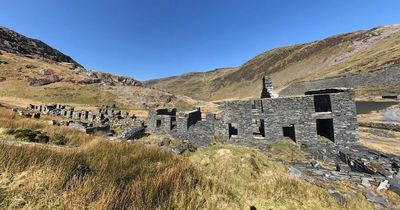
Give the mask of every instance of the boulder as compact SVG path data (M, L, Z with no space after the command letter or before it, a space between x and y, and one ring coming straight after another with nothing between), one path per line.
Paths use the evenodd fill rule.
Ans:
M389 189L389 185L390 187L389 182L388 180L385 180L381 182L378 187L377 190L385 190Z
M49 69L40 69L38 72L39 75L44 76L48 76L53 74L54 73L53 70Z
M198 149L193 145L193 144L185 142L182 143L172 150L176 153L181 154L183 154L185 151L194 152Z
M364 177L363 179L362 177L362 181L361 184L366 187L371 187L371 183L370 185L369 179Z
M61 79L56 75L51 75L50 77L43 79L39 79L33 78L26 76L23 79L29 84L27 85L34 86L42 86L50 84L61 81Z
M389 189L394 192L398 194L399 196L400 194L400 175L397 175L397 176L393 178L389 178L388 180L390 185L390 188Z
M300 179L303 178L303 173L298 169L292 166L289 166L288 171L289 176L296 179Z
M136 139L141 137L144 136L145 132L145 126L144 128L143 124L138 124L140 125L136 125L128 127L117 137L119 138L127 140L132 139Z
M311 171L313 175L318 176L324 176L324 172L321 170L316 169L312 169L312 171Z
M328 193L336 200L340 203L342 204L346 203L346 200L344 196L332 189L328 189Z
M388 202L384 197L377 195L370 191L366 189L365 189L363 190L362 191L363 196L364 195L367 200L375 204L375 207L377 207L381 209L385 208L389 209L390 204Z

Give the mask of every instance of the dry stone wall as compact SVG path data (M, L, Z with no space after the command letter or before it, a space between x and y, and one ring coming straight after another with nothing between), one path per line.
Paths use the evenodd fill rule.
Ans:
M147 123L149 132L173 135L180 139L201 145L211 144L217 138L224 142L249 146L265 149L267 144L272 141L279 141L286 137L290 138L300 145L311 145L318 141L322 136L337 144L345 144L358 142L358 130L354 97L354 91L350 89L325 89L306 93L306 95L274 98L268 96L260 99L229 101L221 103L220 108L221 112L216 116L210 113L206 114L206 118L202 120L200 108L187 112L177 113L175 109L162 109L150 111ZM263 78L264 94L272 91L268 78Z
M115 134L117 136L121 136L125 139L132 137L142 136L144 132L144 127L143 122L137 121L135 116L115 109L115 105L108 106L107 104L100 107L94 112L86 110L75 110L74 107L67 107L62 104L40 105L34 105L32 104L27 107L37 114L44 114L66 118L67 121L54 122L53 124L66 126L78 129L86 133L90 134L98 132L107 132L109 137Z

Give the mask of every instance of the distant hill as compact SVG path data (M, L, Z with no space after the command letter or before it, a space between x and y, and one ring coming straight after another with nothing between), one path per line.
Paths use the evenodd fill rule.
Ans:
M277 48L264 52L238 67L217 69L209 72L188 74L155 80L147 81L147 85L169 91L169 92L182 94L198 99L211 101L232 98L258 97L261 90L261 77L268 74L272 79L274 85L280 94L299 94L309 89L333 86L341 86L357 88L360 94L363 90L374 92L400 91L400 80L395 79L400 77L400 25L390 25L376 28L333 36L320 41Z
M116 103L120 108L130 110L143 110L156 107L179 107L184 109L188 109L193 106L202 104L202 102L197 101L185 96L181 96L150 88L144 87L141 82L132 78L123 76L119 76L101 72L87 70L73 59L39 40L32 39L24 36L4 27L0 27L0 102L6 102L12 104L24 106L29 103L51 103L56 102L86 106L96 106L102 104Z

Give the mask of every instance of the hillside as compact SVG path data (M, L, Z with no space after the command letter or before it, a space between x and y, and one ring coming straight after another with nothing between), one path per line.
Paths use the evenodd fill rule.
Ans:
M377 150L362 150L355 143L345 144L340 137L330 141L324 137L320 129L333 130L318 125L318 119L314 131L306 128L314 123L294 116L298 135L319 134L306 142L287 134L287 128L276 122L281 118L272 119L274 114L260 115L260 109L249 110L250 104L228 107L251 111L252 118L258 114L257 121L249 118L223 120L224 116L207 115L206 120L198 121L200 110L184 114L169 110L158 110L145 122L148 109L158 107L176 107L181 110L196 105L202 106L202 111L217 111L217 104L192 99L184 94L206 99L259 95L260 77L266 72L250 70L268 68L276 84L281 80L281 90L287 83L326 78L315 73L302 77L294 71L277 70L282 58L291 63L302 63L302 58L286 58L300 52L304 45L276 49L259 56L240 67L219 69L204 73L194 73L143 83L132 78L87 70L74 60L40 41L31 39L10 30L2 29L0 43L0 151L0 209L200 209L338 209L349 210L400 209L400 197L396 183L400 161L393 155L398 153L400 132L360 128L361 143ZM351 101L342 96L340 117L333 118L347 122L334 124L340 136L342 132L357 134L356 120L348 121L341 114L355 116L355 110L347 111ZM265 115L283 133L282 140L262 138L261 130L264 126ZM391 72L398 72L395 61L394 65L382 64L386 75L376 71L368 72L369 77L386 77L384 85L396 83L398 77L390 77ZM69 109L49 106L31 109L20 108L31 104L62 103L76 107L71 116ZM135 114L139 119L107 107L95 113L96 119L86 111L102 104L116 104L117 109ZM237 142L232 130L254 133ZM173 93L154 87L159 83L172 87L180 85ZM314 117L330 117L339 112L332 112L310 113L314 122ZM215 131L220 129L229 135L229 140L222 137ZM250 147L261 142L265 144L261 151ZM204 145L200 144L205 135L212 140ZM304 87L320 85L321 79L308 84ZM299 109L281 114L286 116L299 113ZM360 119L369 119L372 115L363 115ZM168 132L152 132L152 126L158 131L168 130ZM380 114L376 112L372 116L377 119ZM357 77L358 73L345 78ZM338 81L329 78L332 84ZM278 77L281 73L289 77ZM264 136L273 134L264 132Z
M7 28L0 26L0 49L9 53L18 54L31 57L47 59L52 61L59 62L65 62L75 64L73 65L83 67L75 61L70 57L55 49L51 47L45 43L39 40L29 38Z
M1 27L0 32L0 102L21 106L25 106L30 103L52 103L56 102L69 104L73 104L79 106L96 106L102 104L109 104L114 103L121 108L126 110L137 111L139 115L149 108L163 106L176 106L187 109L191 107L202 103L183 96L179 96L155 89L144 87L142 83L132 78L95 71L90 71L85 69L70 57L51 47L41 41L28 38L11 30Z
M333 182L321 181L315 177L301 178L293 176L287 168L292 161L304 160L304 154L290 140L270 145L271 149L267 154L254 149L240 146L217 144L201 149L191 154L175 155L156 145L168 136L149 136L132 143L107 141L101 136L87 135L75 130L57 127L46 122L23 118L10 110L0 107L0 148L2 152L0 156L0 209L7 209L250 209L251 205L259 209L314 209L373 210L375 205L366 199L357 189L357 183L348 183L341 185ZM23 138L11 135L9 131L16 127L26 129L39 130L49 135L51 141L47 144L27 142ZM347 201L343 204L329 194L329 189L334 189L341 193ZM389 192L379 192L394 203L399 199L399 195ZM65 146L56 142L60 135L66 138ZM152 143L142 144L147 141Z
M297 94L309 88L318 88L325 85L324 79L331 78L353 76L349 79L330 82L327 86L344 86L357 88L361 90L366 89L373 91L385 92L394 87L400 90L400 81L392 79L399 75L398 66L400 62L400 25L392 25L333 36L320 41L278 48L267 51L257 56L237 68L218 69L210 72L189 74L156 80L147 81L145 84L175 93L187 95L197 99L207 100L211 101L230 98L258 97L261 89L260 78L264 75L270 75L274 85L278 91L284 94ZM378 74L369 74L379 69L384 69ZM365 84L362 79L375 82ZM311 83L307 81L318 81L318 84ZM357 83L352 83L353 80L361 80Z

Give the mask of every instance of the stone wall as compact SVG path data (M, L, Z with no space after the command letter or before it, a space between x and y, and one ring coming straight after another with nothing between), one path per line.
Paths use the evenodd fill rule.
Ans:
M336 143L341 143L356 142L359 140L358 131L358 124L356 116L356 107L354 102L355 100L355 95L353 91L350 92L334 94L331 95L332 106L332 110L334 125L334 138Z
M303 93L309 90L338 87L355 88L371 88L394 87L400 87L400 80L397 78L400 78L400 65L396 65L380 69L373 71L362 73L350 73L343 75L326 79L295 83L280 92L280 95L298 95Z
M392 122L360 122L359 125L363 127L367 127L380 129L391 130L400 132L400 123Z
M27 108L35 112L55 116L59 116L68 119L66 122L60 123L61 124L81 130L87 133L92 133L100 131L107 132L111 131L115 132L119 132L119 130L123 130L127 127L137 124L135 115L129 115L129 113L120 111L115 109L115 105L113 106L104 106L100 107L94 112L86 110L76 110L72 107L67 107L62 104L38 105L30 104Z
M308 92L307 95L299 96L272 98L267 98L252 100L246 100L228 101L221 103L220 108L221 112L218 116L208 113L205 120L201 120L201 113L199 108L190 112L176 113L176 110L169 112L165 110L154 110L150 111L148 122L148 131L156 133L170 134L180 139L203 145L209 144L217 137L224 142L249 146L253 146L261 149L265 149L268 142L282 140L285 136L290 138L300 145L311 145L320 140L319 136L323 136L328 139L337 144L346 144L358 141L358 132L355 103L354 99L355 95L353 90L345 89L327 89ZM172 121L176 118L176 122Z
M263 79L263 86L261 94L261 98L271 98L273 94L272 91L273 93L273 87L271 79L267 76L264 76Z

